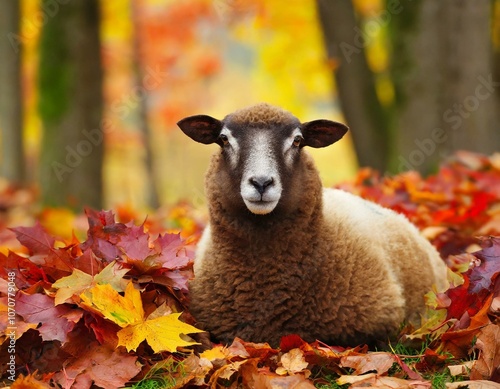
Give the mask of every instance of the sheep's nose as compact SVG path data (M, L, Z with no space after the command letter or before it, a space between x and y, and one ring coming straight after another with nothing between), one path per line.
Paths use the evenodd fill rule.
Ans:
M274 179L271 177L263 176L260 176L256 177L252 177L249 179L250 183L254 186L261 195L263 195L266 190L266 188L270 186L274 183Z

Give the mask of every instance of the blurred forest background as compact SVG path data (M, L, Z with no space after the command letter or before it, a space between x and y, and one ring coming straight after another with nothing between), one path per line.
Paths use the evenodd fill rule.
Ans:
M313 150L326 186L351 178L359 166L369 166L390 174L415 169L426 175L455 150L465 149L489 154L500 150L500 0L275 0L0 0L0 68L1 190L12 184L38 188L42 206L53 206L109 208L125 203L139 209L154 208L186 198L195 203L203 201L203 175L210 155L217 147L194 144L177 129L175 123L185 116L202 113L221 118L233 110L262 101L273 103L293 112L303 121L324 117L345 122L352 128L348 139L324 150Z

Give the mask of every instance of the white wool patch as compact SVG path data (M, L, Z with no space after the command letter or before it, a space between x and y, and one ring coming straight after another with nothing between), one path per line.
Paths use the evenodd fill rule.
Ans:
M280 200L282 190L282 186L278 169L278 164L271 145L270 132L261 131L256 133L249 145L250 151L248 154L247 160L243 162L243 171L242 180L240 186L240 193L248 209L255 214L266 214L272 212ZM252 180L259 180L261 181L272 180L272 184L268 185L262 195L252 182Z

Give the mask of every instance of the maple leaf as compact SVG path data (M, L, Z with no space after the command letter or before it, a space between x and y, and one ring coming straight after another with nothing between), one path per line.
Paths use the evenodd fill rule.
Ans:
M74 328L75 324L79 321L83 314L81 310L72 308L66 305L55 306L53 298L43 294L38 293L31 295L19 291L16 296L16 313L23 317L26 322L37 324L41 323L41 325L37 330L45 341L58 340L62 343L66 342L68 338L68 333Z
M176 352L178 347L191 346L199 343L192 341L187 341L181 338L181 335L204 332L194 327L179 320L180 313L172 313L172 314L150 320L146 320L137 324L128 326L118 332L119 345L125 346L127 351L136 350L140 343L146 340L156 354L162 351Z
M482 250L472 254L481 260L481 264L475 267L471 270L469 278L472 286L470 290L471 293L477 293L483 289L490 290L494 279L500 272L500 237L490 237L486 238L483 238L481 242Z
M35 226L31 227L24 227L12 228L11 230L15 232L16 236L20 243L28 249L30 256L43 255L48 255L53 248L54 248L55 238L46 233L40 223L36 222Z
M137 357L122 352L118 350L114 350L104 345L93 342L77 357L69 361L66 365L63 371L56 373L53 378L55 382L65 388L91 388L93 384L99 387L110 389L117 389L122 387L140 371L140 366L137 362Z
M156 259L165 269L174 270L181 269L187 266L194 258L194 254L186 248L185 244L179 234L166 234L163 236L159 236L154 242L155 246L159 249L160 254Z
M100 212L90 209L86 209L85 212L88 218L89 227L87 235L87 240L81 244L81 248L84 252L89 247L99 257L108 261L116 260L120 256L120 251L116 244L120 242L121 237L125 232L127 228L125 224L115 222L113 213L110 211L100 211Z
M204 332L179 320L180 313L173 313L166 316L144 319L144 312L140 293L135 287L130 281L125 290L125 296L120 296L110 285L97 285L81 296L83 302L88 306L97 310L106 318L123 328L117 333L119 341L118 345L124 345L128 351L136 349L142 341L146 340L155 353L163 351L175 352L177 348L197 344L196 342L183 340L180 334L186 334Z
M10 251L7 256L0 253L0 266L4 269L17 269L18 271L14 281L18 289L25 289L41 281L49 283L47 275L42 267L38 266L29 260L29 259ZM3 277L7 278L6 272Z
M123 328L131 324L135 324L142 321L144 313L141 299L140 292L136 290L133 283L129 282L125 290L125 295L121 296L112 286L108 284L96 285L84 293L80 295L83 305L95 309L102 314L105 318L114 322Z
M142 261L152 254L153 254L153 251L149 244L149 235L144 230L144 225L136 226L131 223L126 225L127 228L125 233L121 236L120 241L117 246L122 249L124 253L129 258L133 260Z
M108 284L118 292L124 292L127 281L122 278L130 269L123 269L115 262L110 262L101 272L94 276L88 274L75 268L70 276L60 278L59 280L52 284L52 287L57 290L55 297L55 306L65 302L74 296L82 294L87 290L98 284Z
M45 232L42 226L38 222L32 227L23 227L13 228L18 240L28 249L30 256L29 261L43 268L43 276L48 275L55 279L72 272L73 267L71 256L64 250L54 248L55 239ZM34 268L27 261L23 261L24 265ZM40 272L38 270L35 274Z

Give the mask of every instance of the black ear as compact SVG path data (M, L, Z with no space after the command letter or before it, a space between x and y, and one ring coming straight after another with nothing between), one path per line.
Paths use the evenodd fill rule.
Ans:
M207 144L211 144L216 142L222 129L222 122L214 118L207 115L195 115L180 120L177 124L182 131L188 136L199 143Z
M304 146L308 146L316 148L326 147L336 142L342 138L348 130L347 126L341 123L323 119L322 119L304 123L301 126L302 133L304 138Z

